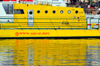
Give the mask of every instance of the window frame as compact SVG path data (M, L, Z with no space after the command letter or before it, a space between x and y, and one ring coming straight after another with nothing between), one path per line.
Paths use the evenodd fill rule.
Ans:
M45 14L47 14L48 13L48 10L45 10ZM47 12L47 13L46 13L46 12Z
M53 14L57 13L56 12L54 9L53 11L52 10ZM55 13L54 12L55 11Z
M2 4L4 10L6 14L14 14L13 4Z
M74 12L77 14L78 14L78 10L77 10ZM77 11L77 13L75 12Z
M37 10L37 13L40 14L40 10ZM39 12L38 13L38 11L39 11Z
M14 9L14 14L25 14L23 9ZM21 10L20 13L15 13L15 10ZM22 10L23 13L21 13Z
M63 10L60 11L61 14L63 14L64 12ZM61 12L62 12L62 13Z
M70 14L71 14L71 10L68 10L68 14ZM69 12L70 12L70 13L69 13Z

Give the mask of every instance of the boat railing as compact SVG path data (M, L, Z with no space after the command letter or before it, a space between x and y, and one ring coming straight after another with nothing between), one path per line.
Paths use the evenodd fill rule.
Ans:
M16 20L20 27L22 30L22 28L17 19Z
M55 26L53 24L51 18L50 21L52 24L55 30Z
M74 18L0 18L0 26L1 24L0 29L7 29L5 30L10 29L14 30L12 29L28 30L26 29L31 30L87 30L88 29L86 20L84 19L86 18L81 19L83 18L78 19L76 18L72 19ZM28 24L28 19L33 20L33 22L29 22L31 24L33 24L33 26L29 26ZM10 20L13 19L12 21Z
M99 26L100 22L100 18L89 18L91 17L87 18L87 25L88 29L99 29L100 27Z
M0 28L1 28L1 24L4 29L5 29L5 28L2 23L0 20L0 24L1 22Z

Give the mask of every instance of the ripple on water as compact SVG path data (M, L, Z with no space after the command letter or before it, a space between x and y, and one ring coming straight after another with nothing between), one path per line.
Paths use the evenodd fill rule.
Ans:
M2 39L4 40L0 40L0 66L99 66L100 64L100 39Z

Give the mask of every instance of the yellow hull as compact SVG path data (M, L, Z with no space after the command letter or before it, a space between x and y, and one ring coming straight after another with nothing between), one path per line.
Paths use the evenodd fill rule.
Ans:
M100 30L0 30L0 38L12 38L16 37L14 38L18 37L17 38L21 37L24 38L24 37L28 38L33 37L34 38L35 37L39 38L37 37L100 37Z

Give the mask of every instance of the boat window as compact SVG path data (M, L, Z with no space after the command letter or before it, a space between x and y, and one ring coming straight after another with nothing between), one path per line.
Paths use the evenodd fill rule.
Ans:
M2 4L3 7L7 15L8 14L13 14L13 4Z
M69 14L72 12L69 10L68 13Z
M63 10L61 10L60 12L62 15L63 11Z
M47 9L45 12L46 13L48 13Z
M14 14L24 14L24 13L23 9L14 9Z
M30 16L33 12L31 11L29 12Z
M37 13L40 13L40 10L38 10Z
M54 11L53 9L53 13L56 13L55 9Z
M77 14L78 12L76 9L75 13Z

